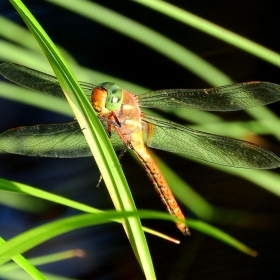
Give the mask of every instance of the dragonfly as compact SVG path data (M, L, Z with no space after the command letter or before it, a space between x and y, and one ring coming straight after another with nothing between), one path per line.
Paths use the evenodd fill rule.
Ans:
M239 168L266 169L276 168L280 166L280 158L273 153L255 144L237 139L230 138L192 129L162 118L144 113L140 108L181 108L214 111L234 111L267 104L278 101L280 97L280 86L269 82L252 81L213 88L201 89L172 89L158 90L136 95L110 82L105 82L98 85L82 82L80 84L105 128L115 150L121 150L125 147L133 150L142 164L166 208L170 214L185 221L185 217L169 187L166 180L149 152L148 147L185 155L206 161L222 165ZM13 128L0 134L0 151L22 155L31 156L66 158L89 157L91 153L81 129L76 121L65 123L43 124ZM1 63L0 68L0 74L7 79L24 87L60 98L65 98L64 94L56 77L21 65L10 63ZM178 228L184 235L191 235L186 223L176 222Z

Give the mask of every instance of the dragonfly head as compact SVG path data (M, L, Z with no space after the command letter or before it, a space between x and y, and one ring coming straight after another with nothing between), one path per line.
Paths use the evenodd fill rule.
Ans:
M92 98L92 102L95 110L100 111L103 109L101 107L105 106L107 110L112 111L119 109L122 103L123 97L123 93L121 88L115 84L110 82L105 82L100 84L94 89ZM101 109L96 109L99 107Z

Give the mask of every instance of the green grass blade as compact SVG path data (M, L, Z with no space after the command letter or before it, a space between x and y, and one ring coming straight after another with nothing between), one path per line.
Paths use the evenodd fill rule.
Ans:
M280 196L280 189L279 185L280 179L280 175L274 173L270 171L264 170L255 170L249 169L233 168L229 167L210 163L193 158L182 156L184 157L199 163L206 165L210 167L227 173L233 175L240 177L253 183L257 186L258 186L274 194L275 195Z
M45 57L41 51L40 47L34 43L34 37L19 25L0 16L0 36L9 40L9 41L0 40L1 51L0 54L0 59L9 62L14 62L51 74L49 65L45 63L46 61ZM113 81L125 88L129 89L135 93L141 93L149 91L151 90L143 87L117 77L82 67L74 59L66 50L59 46L58 48L63 54L67 61L79 76L79 80L91 82L93 76L95 81ZM14 42L15 44L9 43Z
M39 63L43 63L47 62L43 54L38 53L8 42L4 40L0 39L1 50L0 53L0 58L1 60L10 61L14 61L20 63L24 65L38 65Z
M8 271L9 272L2 272L0 276L1 278L7 280L19 280L17 279L24 280L30 280L30 276L24 274L24 272L19 270L16 270L12 272L12 273ZM48 280L80 280L76 278L74 278L65 277L58 275L56 275L48 273L44 273L44 274Z
M255 257L257 256L257 252L242 243L229 235L213 226L210 225L202 221L195 220L191 219L189 219L188 224L191 228L198 230L214 238L218 239L242 252L252 256Z
M95 21L127 36L151 48L179 64L210 84L219 85L229 84L233 81L229 77L218 69L189 50L185 48L168 38L135 21L95 3L83 0L72 0L70 1L59 0L55 1L48 1L53 4L57 5Z
M0 97L8 99L14 101L20 102L28 105L35 106L38 108L44 109L72 117L73 117L73 113L69 107L69 106L65 100L54 98L50 96L38 93L22 87L4 82L0 82Z
M0 189L3 191L16 193L20 194L24 194L32 196L46 200L73 208L74 208L78 210L90 213L96 213L101 212L101 211L95 208L86 205L81 203L76 202L72 200L47 192L30 186L20 183L7 180L0 178Z
M254 108L248 109L246 111L248 114L259 122L263 128L263 130L265 130L269 133L274 136L280 141L280 132L278 128L280 124L280 120L277 115L276 115L270 110L266 107L262 107L258 108Z
M241 49L266 61L279 67L280 67L280 55L277 53L248 39L241 36L224 28L204 19L184 10L164 1L134 0L139 3L173 18L210 35L230 44Z
M70 250L51 254L33 258L31 258L28 260L33 266L37 266L51 263L75 257L83 257L84 254L82 250L76 249L78 250ZM18 270L18 266L16 264L12 263L8 263L6 264L1 266L0 269L0 275L4 272Z
M12 257L16 255L24 252L54 237L68 232L73 230L85 227L109 222L114 219L129 218L127 217L138 216L137 212L127 212L107 211L103 213L89 214L82 214L58 220L35 228L25 232L11 239L0 247L0 265L6 263ZM169 215L165 213L160 213L156 214L154 213L152 214L158 218L174 221L174 218ZM146 218L151 217L151 211L141 211L141 217ZM152 279L150 275L146 275L147 279Z
M20 267L26 271L33 279L42 280L46 280L47 278L38 270L27 260L22 256L17 254L17 255L12 257L13 261L17 264L11 264L14 265L16 268ZM6 244L5 240L0 237L0 251L2 246ZM3 258L6 258L6 256L3 256ZM9 258L6 260L9 261Z
M106 134L105 133L102 126L95 115L88 100L82 92L75 78L56 48L45 32L23 4L19 1L15 0L11 2L23 19L43 50L49 61L60 83L68 101L82 129L91 149L114 203L115 207L119 210L131 211L136 210L133 200L118 161ZM125 228L137 258L148 280L156 278L155 277L151 259L145 237L139 219L135 217L130 217L124 220Z
M220 210L208 203L191 189L187 190L184 190L186 183L178 180L178 176L174 174L175 178L171 176L169 177L170 174L168 170L165 170L165 166L157 157L156 159L157 163L159 163L160 169L168 172L167 175L168 180L173 182L172 186L182 183L184 185L177 188L172 188L176 196L182 199L179 200L187 202L183 200L187 197L188 198L187 203L190 209L199 216L205 219L211 220L214 218L217 220L217 217L212 217L214 213L218 215ZM33 196L74 208L78 210L83 211L90 213L101 213L101 211L97 209L74 201L66 198L44 191L19 183L8 181L9 180L0 179L0 189L4 191L27 194ZM211 226L205 229L204 227L201 228L199 227L200 223L195 223L195 221L191 227L206 234L212 236L216 234L212 232ZM234 243L230 240L225 243L237 248L238 244L242 244L243 245L237 249L247 254L251 254L241 248L248 248L243 244L235 239ZM228 234L221 231L222 230L214 229L225 235L218 235L214 237L223 242L225 242L223 236L227 236ZM151 215L150 218L157 218L157 216L154 216L155 211L150 211ZM190 219L187 219L187 224L189 224ZM169 238L163 237L167 240ZM118 220L114 220L115 222Z
M6 40L12 41L16 43L34 51L34 52L38 52L39 55L42 55L40 47L36 44L36 40L34 38L27 29L1 16L0 17L0 24L1 28L0 33L2 37L8 39Z
M0 178L0 190L4 191L8 193L21 194L27 195L38 198L56 203L76 209L82 211L89 213L99 213L103 211L81 203L65 198L61 196L50 193L24 184L7 180ZM175 243L180 243L179 241L168 236L145 227L142 227L144 231L157 236ZM10 204L9 205L6 198L6 204L11 207L15 206ZM17 206L18 207L20 203L16 200ZM117 222L122 223L119 219ZM22 198L21 201L22 204Z
M89 226L105 223L111 220L134 216L138 216L142 218L151 218L167 220L172 222L179 220L169 215L170 214L154 211L123 212L107 211L105 213L91 214L82 214L58 220L35 228L18 235L2 245L0 252L0 265L5 263L15 255L22 253L52 238L73 230ZM203 232L215 238L222 239L226 243L235 248L247 254L254 255L254 251L230 236L229 235L206 223L189 219L189 223L192 228Z

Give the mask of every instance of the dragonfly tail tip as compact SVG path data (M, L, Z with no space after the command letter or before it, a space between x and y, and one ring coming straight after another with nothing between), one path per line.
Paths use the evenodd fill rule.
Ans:
M188 227L183 223L176 223L178 229L186 236L190 236L191 234L191 233Z
M191 236L191 233L188 227L185 227L184 235L189 236Z

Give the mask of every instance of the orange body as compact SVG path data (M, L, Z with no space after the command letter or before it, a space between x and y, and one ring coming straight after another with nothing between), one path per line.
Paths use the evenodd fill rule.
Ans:
M106 90L96 88L92 96L92 102L94 109L98 112L100 117L110 120L112 122L116 118L121 127L114 127L119 136L127 147L131 148L136 154L139 159L142 163L162 201L170 214L184 220L185 218L174 197L166 181L145 145L144 143L143 128L143 123L141 116L141 112L137 103L137 98L131 93L123 89L123 99L122 104L119 109L112 112L108 110L104 107L106 96ZM190 236L190 232L187 226L183 223L175 223L182 233Z

